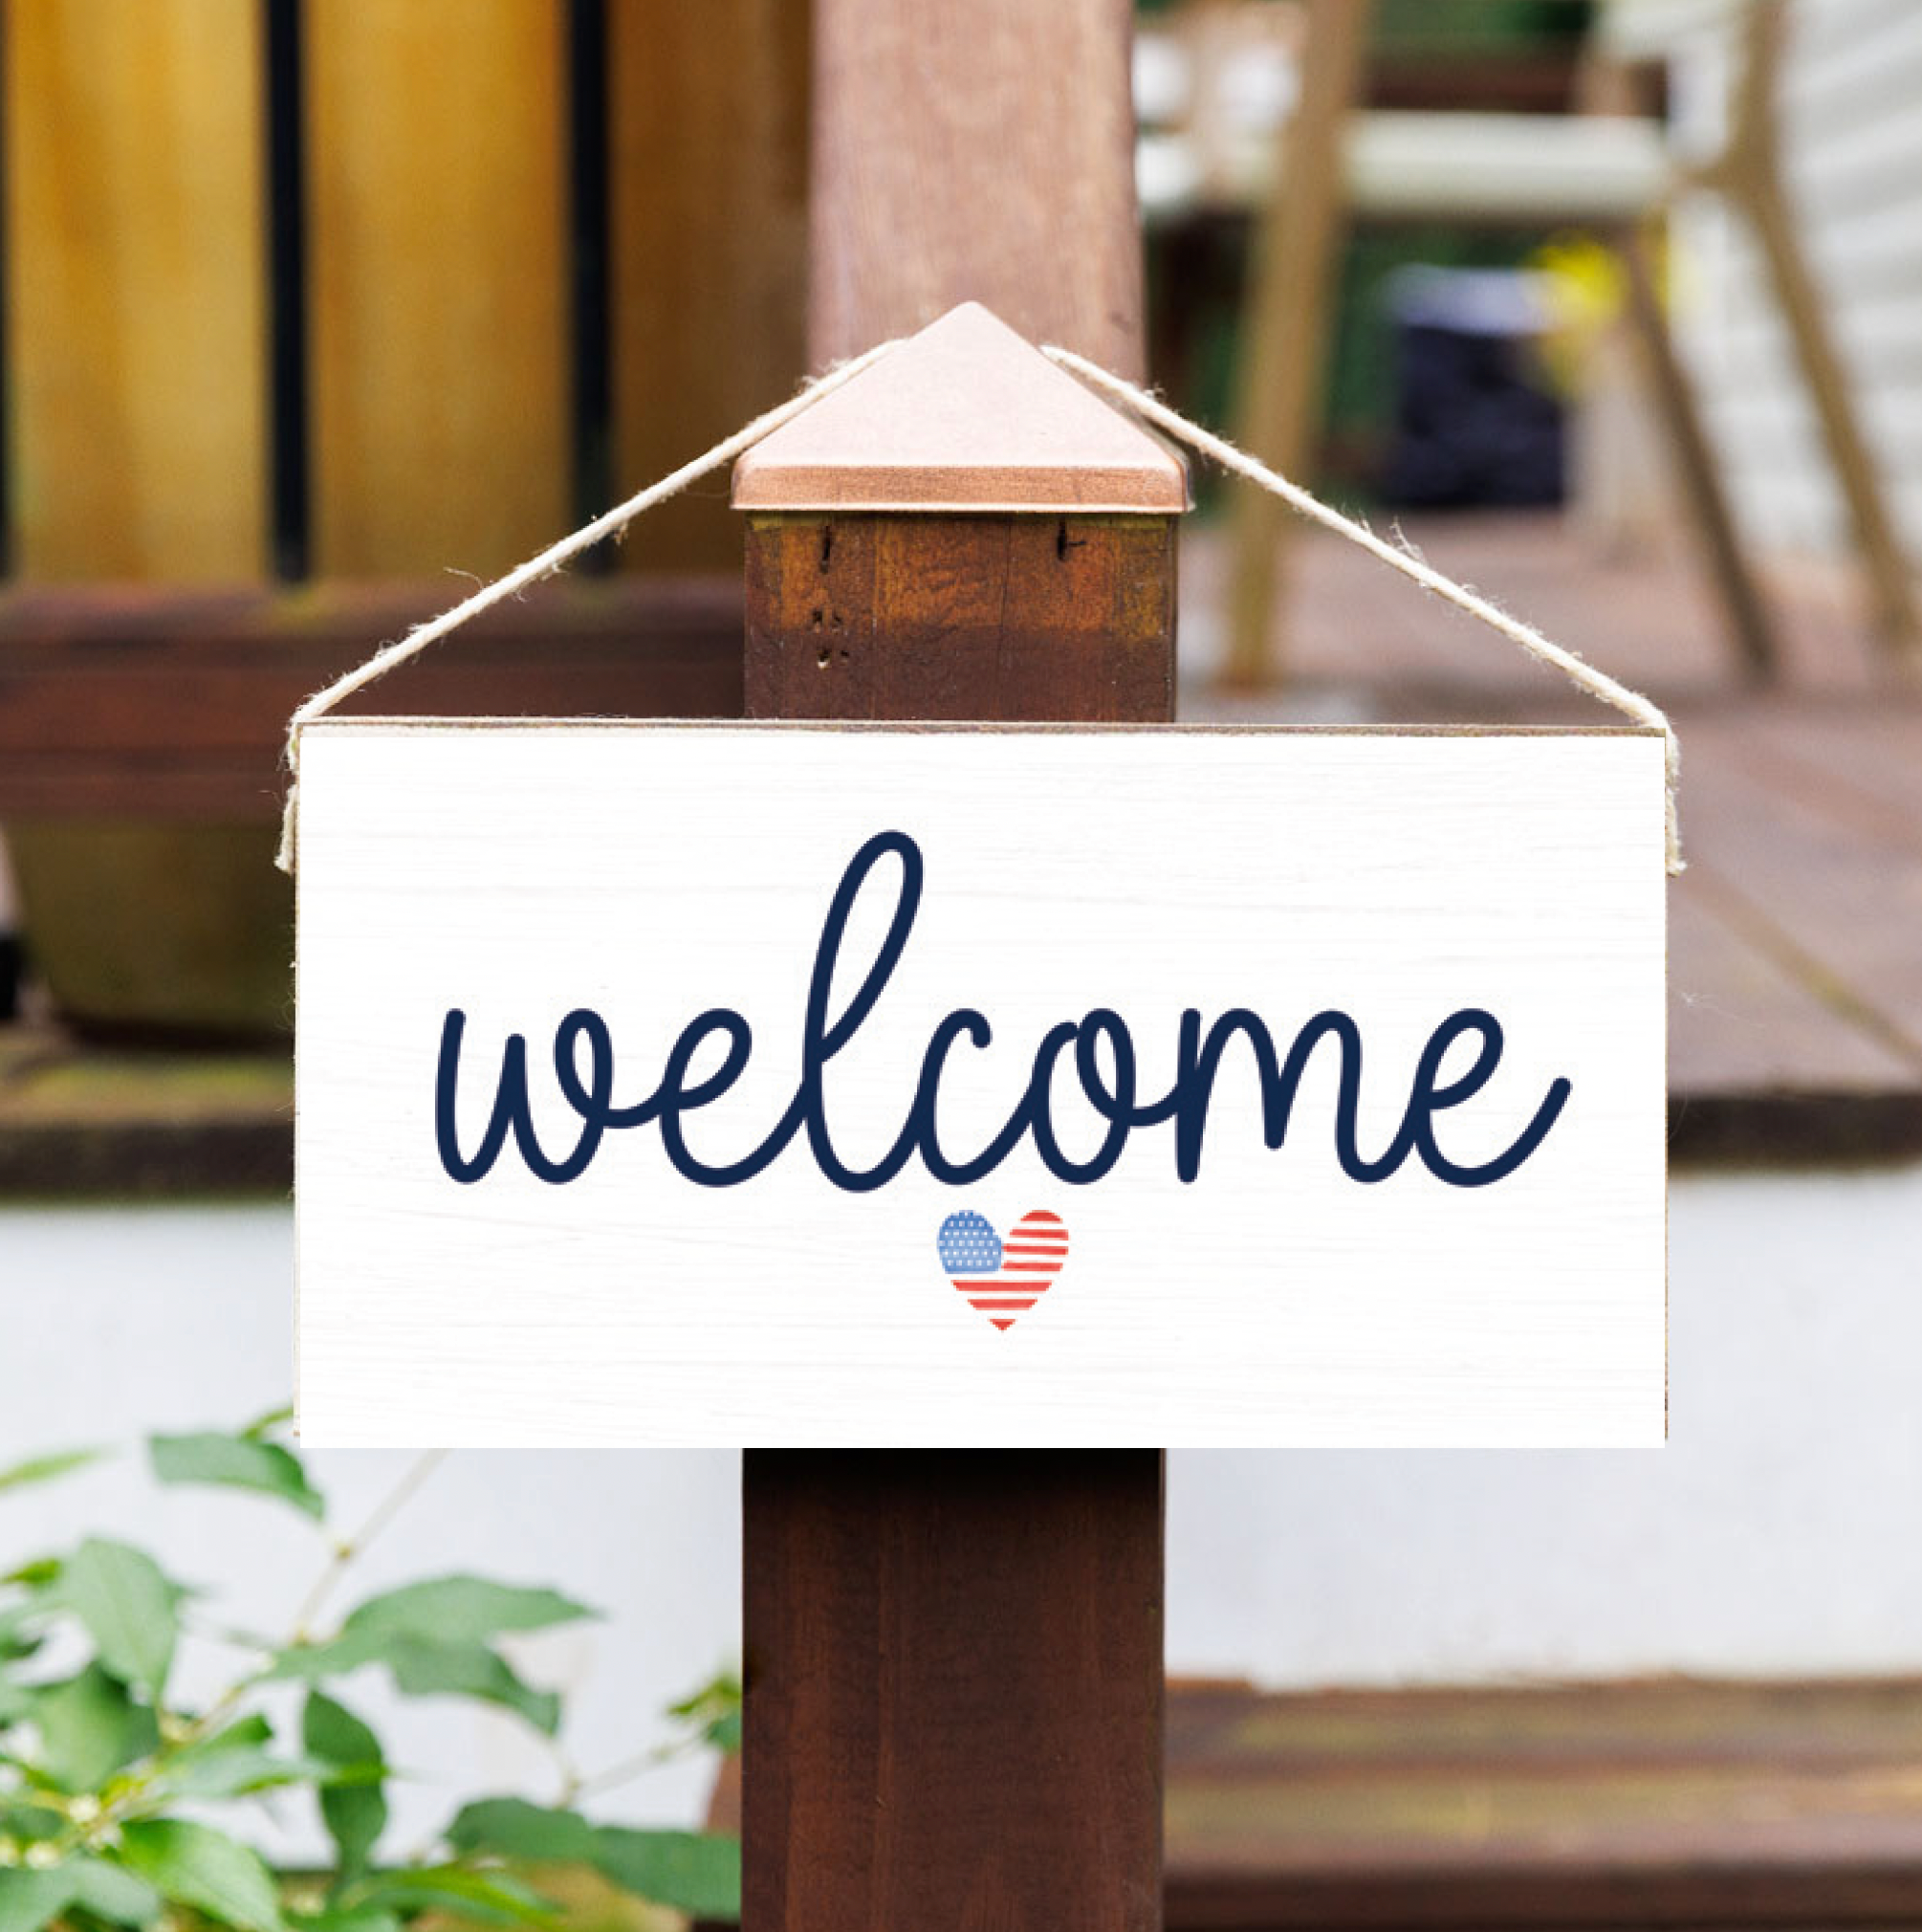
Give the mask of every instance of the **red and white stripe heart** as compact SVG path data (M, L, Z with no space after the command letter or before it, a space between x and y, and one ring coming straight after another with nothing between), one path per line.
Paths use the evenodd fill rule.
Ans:
M936 1241L942 1266L955 1287L1000 1330L1010 1329L1017 1316L1035 1307L1067 1259L1069 1236L1059 1216L1047 1211L1032 1211L1016 1223L1004 1240L983 1216L971 1210L949 1216L940 1226Z

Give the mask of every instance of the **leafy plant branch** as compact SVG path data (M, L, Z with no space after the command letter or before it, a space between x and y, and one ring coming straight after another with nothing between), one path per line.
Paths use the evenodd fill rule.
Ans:
M402 1695L454 1695L510 1709L559 1751L560 1699L523 1680L501 1650L501 1638L574 1621L593 1614L557 1592L466 1574L429 1578L362 1599L325 1636L316 1629L361 1554L418 1493L441 1459L418 1460L352 1535L328 1540L326 1558L279 1643L186 1617L190 1594L141 1548L98 1536L0 1576L0 1932L134 1932L205 1920L239 1932L400 1932L429 1913L484 1925L555 1927L557 1910L531 1880L544 1865L584 1865L633 1896L715 1920L738 1917L739 1845L724 1835L596 1824L572 1808L585 1794L612 1789L662 1757L658 1751L585 1779L563 1764L563 1803L549 1809L513 1796L468 1804L417 1857L381 1862L391 1768L377 1734L334 1694L339 1680L367 1668L384 1669ZM245 1489L299 1511L327 1538L326 1505L286 1436L281 1411L235 1432L151 1438L148 1455L158 1481ZM291 1789L310 1792L335 1852L334 1870L317 1879L275 1870L229 1826L229 1811ZM196 1712L171 1695L175 1652L184 1634L247 1652L253 1661ZM720 1677L673 1710L694 1741L726 1749L738 1745L739 1685ZM76 1450L0 1470L0 1495L86 1467L97 1452ZM260 1703L280 1684L304 1686L297 1740L280 1738ZM47 1661L77 1638L85 1661L62 1672Z

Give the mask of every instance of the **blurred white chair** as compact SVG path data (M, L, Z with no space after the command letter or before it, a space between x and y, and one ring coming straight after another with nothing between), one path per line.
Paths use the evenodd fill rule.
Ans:
M1357 111L1371 13L1370 0L1190 0L1166 31L1142 35L1135 73L1143 131L1138 175L1146 218L1165 222L1204 208L1252 208L1257 219L1236 423L1242 441L1292 474L1307 468L1320 417L1316 404L1340 234L1348 219L1456 219L1487 224L1590 226L1617 237L1629 270L1632 317L1685 497L1732 634L1752 669L1765 672L1777 659L1769 615L1745 554L1689 379L1668 331L1649 243L1653 225L1683 188L1710 187L1742 212L1760 241L1850 514L1882 633L1906 648L1922 639L1911 580L1783 190L1772 104L1783 36L1783 0L1605 0L1595 31L1591 72L1598 79L1665 55L1688 33L1739 33L1742 56L1725 148L1706 159L1677 155L1661 118L1632 109L1632 88L1607 89L1609 112L1576 115ZM1275 680L1274 624L1288 524L1281 505L1255 492L1235 501L1228 679L1256 687Z

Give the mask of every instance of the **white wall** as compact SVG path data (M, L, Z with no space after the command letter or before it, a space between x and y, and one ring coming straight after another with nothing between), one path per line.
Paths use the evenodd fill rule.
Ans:
M1922 1669L1922 1170L1846 1177L1681 1178L1671 1213L1671 1445L1667 1451L1602 1453L1175 1454L1170 1478L1168 1658L1175 1670L1242 1673L1286 1684L1685 1671L1761 1674ZM493 1452L451 1458L367 1559L358 1588L464 1567L559 1585L606 1610L605 1621L526 1642L525 1670L573 1694L566 1748L589 1771L626 1758L660 1739L659 1708L737 1648L739 1525L734 1459L720 1455ZM290 1220L280 1208L0 1212L0 1465L37 1447L242 1419L283 1396L291 1381ZM0 1502L0 1566L94 1527L152 1540L183 1579L222 1587L221 1614L270 1631L282 1625L320 1561L314 1537L294 1514L244 1497L152 1489L132 1460ZM555 1789L555 1762L518 1723L448 1703L394 1707L357 1680L350 1700L390 1718L397 1758L424 1774L396 1833L403 1844L446 1813L446 1788ZM696 1815L708 1772L688 1762L654 1769L601 1807L608 1816L672 1822ZM409 1463L406 1456L339 1452L314 1456L315 1473L351 1526Z

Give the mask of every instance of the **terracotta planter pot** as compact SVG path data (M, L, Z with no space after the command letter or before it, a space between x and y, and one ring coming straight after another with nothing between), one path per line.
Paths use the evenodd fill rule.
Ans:
M286 1039L292 1025L293 883L272 866L276 828L267 822L229 826L14 822L6 832L17 882L21 921L32 955L63 1020L83 1036L159 1043L271 1043Z

